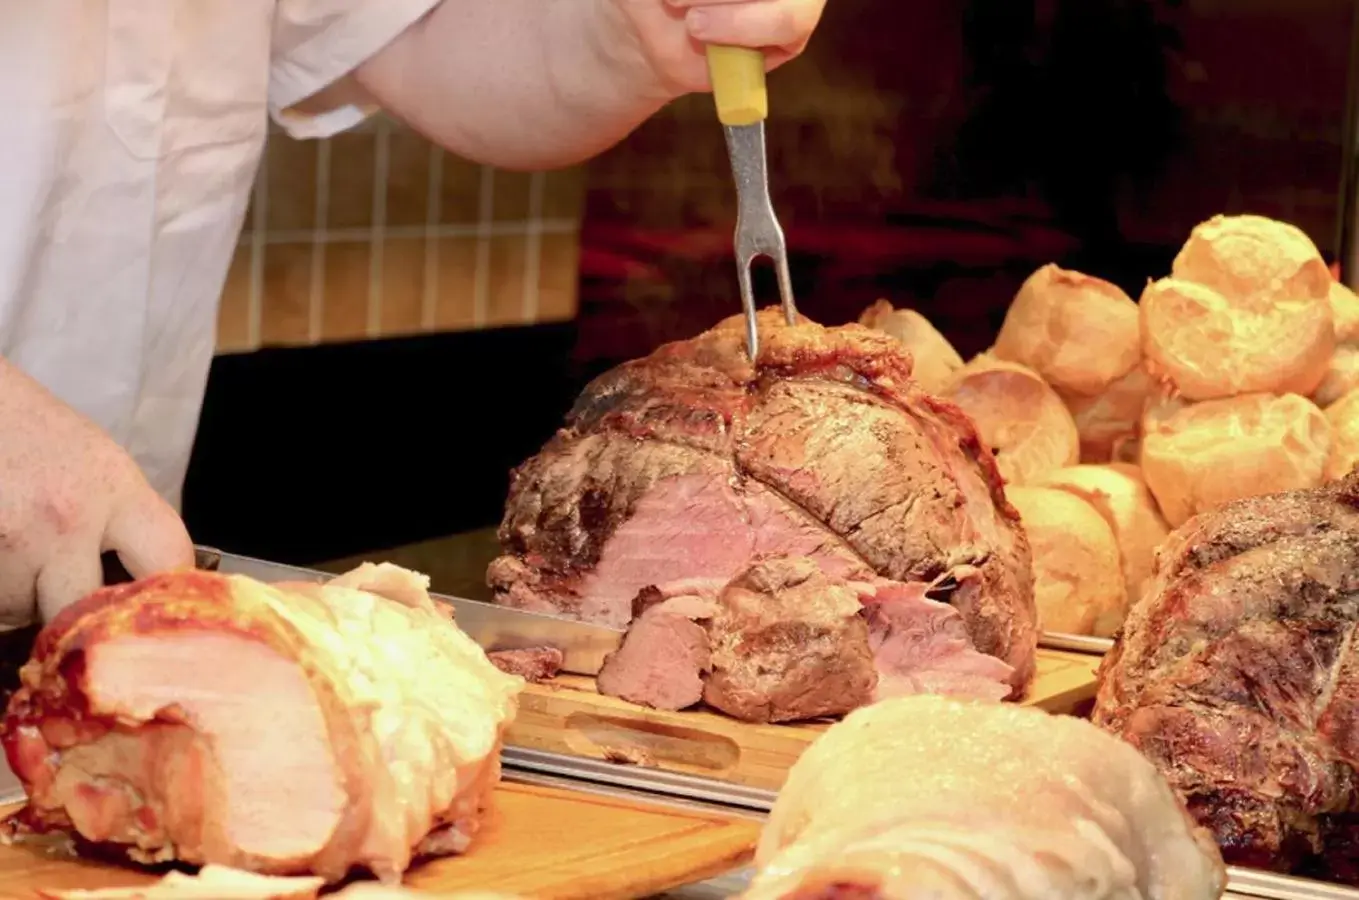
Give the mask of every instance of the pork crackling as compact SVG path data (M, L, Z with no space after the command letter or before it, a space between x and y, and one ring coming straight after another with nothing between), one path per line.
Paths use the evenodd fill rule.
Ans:
M428 578L392 565L366 564L327 583L262 583L243 576L198 572L168 573L97 591L60 613L41 633L0 728L4 750L29 799L11 826L17 831L62 832L143 863L214 864L266 875L313 875L335 883L356 867L394 884L416 857L465 851L499 776L499 751L525 681L498 670L427 593Z
M794 764L773 808L756 851L757 875L741 900L1177 900L1213 900L1225 891L1226 869L1210 834L1197 827L1157 769L1131 747L1080 719L992 701L921 695L889 699L861 708L827 730Z

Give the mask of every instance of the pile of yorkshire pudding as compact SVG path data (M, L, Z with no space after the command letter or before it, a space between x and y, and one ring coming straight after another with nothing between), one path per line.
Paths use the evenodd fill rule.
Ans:
M1196 226L1174 260L1170 275L1148 283L1137 302L1107 281L1049 264L1032 273L1015 297L992 347L966 363L920 313L881 300L863 312L859 322L897 337L914 353L916 377L925 388L957 403L973 419L994 453L1033 546L1037 601L1045 631L1108 637L1117 631L1150 571L1155 550L1169 531L1195 515L1238 497L1309 487L1343 476L1359 461L1359 297L1337 281L1308 236L1291 224L1253 215L1218 216Z

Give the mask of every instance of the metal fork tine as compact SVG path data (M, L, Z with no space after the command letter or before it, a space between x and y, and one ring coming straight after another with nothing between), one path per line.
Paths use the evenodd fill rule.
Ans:
M787 324L792 325L797 322L797 312L794 299L786 249L782 241L780 241L777 254L774 258L782 307Z
M757 313L750 270L751 259L738 256L737 263L739 285L746 323L746 331L748 355L753 363L758 357L759 345Z
M723 125L733 171L738 203L735 243L739 282L746 321L748 352L752 361L756 360L759 347L757 314L750 270L756 257L768 255L775 267L784 317L788 324L795 324L797 320L784 234L773 209L767 175L764 124L762 120L745 125Z

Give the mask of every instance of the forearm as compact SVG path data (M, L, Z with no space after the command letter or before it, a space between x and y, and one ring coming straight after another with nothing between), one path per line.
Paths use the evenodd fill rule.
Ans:
M614 145L670 99L668 91L641 73L649 71L612 4L598 0L447 0L355 72L359 83L385 108L454 153L475 161L511 169L547 169L575 164Z

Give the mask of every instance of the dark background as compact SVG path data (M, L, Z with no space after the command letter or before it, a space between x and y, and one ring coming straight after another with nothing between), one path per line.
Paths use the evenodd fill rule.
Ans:
M1036 266L1052 261L1111 279L1136 297L1146 279L1160 276L1193 225L1217 212L1254 212L1294 222L1309 233L1329 259L1337 250L1343 128L1355 4L1338 0L917 0L829 0L825 21L805 56L771 77L768 133L772 189L787 234L800 309L826 325L849 321L878 296L922 310L968 356L988 346L1018 285ZM590 167L582 250L579 315L567 324L220 356L214 364L185 497L185 517L196 540L234 551L296 563L311 563L490 525L498 521L509 468L538 448L589 376L664 342L691 335L738 311L730 241L734 207L724 147L706 96L680 100ZM763 271L756 282L764 298L775 294Z

